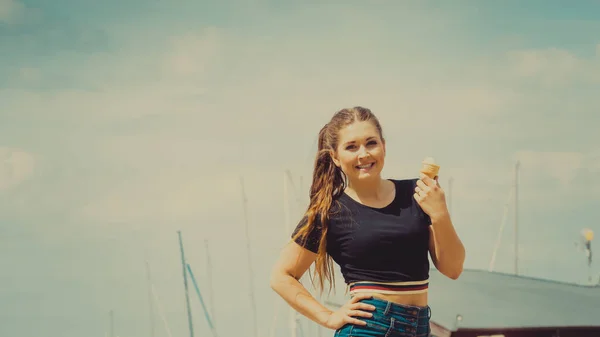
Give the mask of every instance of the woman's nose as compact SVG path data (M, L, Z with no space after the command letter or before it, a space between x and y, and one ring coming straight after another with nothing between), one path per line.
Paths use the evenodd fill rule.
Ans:
M369 154L366 148L365 147L361 147L358 152L359 152L358 155L359 158L364 158L368 156Z

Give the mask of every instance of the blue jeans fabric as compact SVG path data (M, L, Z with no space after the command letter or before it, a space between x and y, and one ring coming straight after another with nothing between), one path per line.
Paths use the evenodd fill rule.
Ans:
M414 306L407 306L375 298L361 300L361 302L375 306L376 310L372 311L373 316L369 318L365 317L356 317L366 322L366 326L350 324L346 324L335 332L334 337L426 337L430 335L430 324L431 310L429 306L422 307Z

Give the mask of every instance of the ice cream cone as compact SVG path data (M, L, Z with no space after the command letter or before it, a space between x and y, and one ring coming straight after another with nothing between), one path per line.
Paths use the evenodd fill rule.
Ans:
M430 157L428 157L423 160L422 165L420 172L426 175L432 179L436 179L434 178L439 175L438 174L440 167L439 165L435 164L435 160Z

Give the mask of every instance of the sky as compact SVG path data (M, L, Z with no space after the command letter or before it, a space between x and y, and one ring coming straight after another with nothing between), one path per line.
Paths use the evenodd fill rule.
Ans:
M455 1L451 4L429 1L322 2L314 4L286 1L235 0L206 3L195 1L34 1L0 0L0 267L0 336L105 336L109 328L109 310L114 310L115 334L121 337L188 335L178 233L181 229L186 255L207 305L212 306L219 335L252 335L250 260L259 336L288 336L288 311L268 285L269 272L306 202L318 131L338 109L359 105L372 109L382 123L387 144L385 176L400 179L416 177L422 158L432 156L441 164L440 181L450 202L453 222L467 249L466 269L488 269L504 217L505 221L494 269L513 273L514 169L518 160L518 242L519 274L566 282L586 283L588 275L586 255L575 246L584 227L600 233L597 201L600 197L600 113L600 32L599 1L580 1L575 9L560 1ZM209 333L200 302L191 283L190 296L196 336ZM153 298L155 329L151 335L149 296ZM293 184L284 194L285 169L290 171ZM340 278L334 298L344 300L343 284ZM283 216L286 199L292 205L290 222ZM146 260L156 296L149 295ZM303 325L304 333L316 332L314 325ZM591 273L599 276L600 268L595 261ZM251 243L248 251L245 223Z

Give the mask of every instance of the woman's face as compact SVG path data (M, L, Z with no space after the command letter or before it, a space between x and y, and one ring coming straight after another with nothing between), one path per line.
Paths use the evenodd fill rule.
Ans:
M354 181L377 178L379 178L384 165L385 155L385 143L381 138L375 125L369 121L359 121L351 124L340 130L338 137L339 141L336 152L332 157L336 166L340 167L350 181Z

